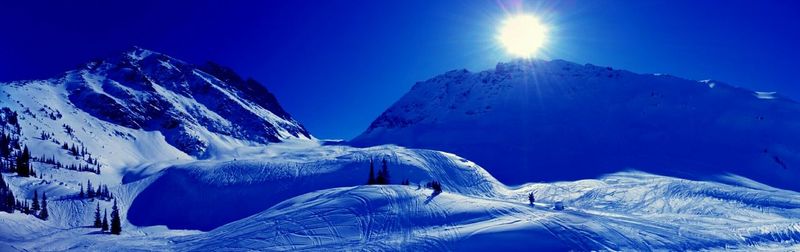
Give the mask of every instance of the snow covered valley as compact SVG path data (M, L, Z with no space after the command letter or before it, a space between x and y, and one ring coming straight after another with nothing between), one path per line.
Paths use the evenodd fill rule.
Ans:
M736 177L725 178L728 183L694 181L630 171L607 175L598 179L551 183L532 183L514 187L503 185L477 165L454 155L436 151L408 149L394 146L382 146L362 149L343 146L325 146L307 141L267 145L248 159L204 160L173 165L151 175L112 188L122 207L125 232L119 236L99 235L96 229L89 227L95 201L55 197L51 202L52 220L44 221L25 215L0 213L0 230L5 248L12 250L105 250L109 249L194 251L311 250L343 250L356 248L376 250L526 250L532 248L559 250L638 250L797 249L800 229L800 193L772 188ZM411 185L364 185L370 159L386 159L394 180L409 179ZM418 184L432 180L442 181L443 192L435 195L432 190ZM42 187L38 185L22 186L28 178L5 177L24 191ZM535 206L529 206L527 196L531 191L536 197ZM554 202L564 202L564 210L554 210Z

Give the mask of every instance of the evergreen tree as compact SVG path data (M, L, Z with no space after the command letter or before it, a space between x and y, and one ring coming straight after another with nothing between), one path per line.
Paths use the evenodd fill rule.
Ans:
M9 117L7 119L9 124L12 125L17 125L18 127L18 113L15 111L13 111Z
M98 201L95 213L94 224L93 222L93 227L98 228L102 227L101 226L100 211L99 207L99 203Z
M15 208L17 207L13 193L8 185L4 180L4 178L0 173L0 210L9 213L13 213Z
M528 196L529 202L530 205L534 205L535 201L535 198L533 192L530 192Z
M5 195L5 199L3 199L5 203L4 205L4 209L1 209L4 211L8 213L13 213L16 207L15 202L16 201L13 194L14 193L9 190L8 190L4 193Z
M39 218L43 220L47 220L49 217L49 212L47 208L47 199L46 192L43 192L41 206L41 210L39 214Z
M368 181L367 184L370 185L375 184L376 182L374 171L374 165L372 160L370 160L369 175Z
M27 201L28 200L23 200L23 204L22 211L24 214L31 214L30 206Z
M30 176L30 153L27 147L28 146L25 146L23 151L22 152L19 156L17 156L16 162L16 166L18 175L22 177L26 177Z
M108 210L104 209L104 214L102 222L101 231L103 231L104 232L109 230L109 225L107 217L107 211Z
M111 218L111 233L119 235L121 232L121 222L119 212L119 210L117 206L117 202L115 199L114 202L112 209Z
M92 185L90 180L87 180L87 196L88 198L92 198L95 197L95 192Z
M390 184L391 182L391 177L388 170L387 162L384 158L382 161L382 169L384 177L384 184Z
M376 183L379 184L385 185L386 184L390 184L390 177L388 169L386 160L384 158L382 161L382 167L380 171L379 170L378 175L376 179Z
M3 132L0 136L0 157L6 158L10 157L11 152L10 145L10 136L7 134Z
M80 198L84 198L85 196L84 190L82 184L80 186L80 191L79 196Z
M35 212L40 210L40 206L38 198L38 191L36 190L35 189L34 194L32 206L32 210Z

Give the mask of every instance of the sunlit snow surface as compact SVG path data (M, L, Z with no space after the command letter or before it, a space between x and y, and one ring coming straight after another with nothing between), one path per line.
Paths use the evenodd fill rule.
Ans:
M778 92L766 92L756 91L755 93L754 91L754 97L755 95L758 99L762 99L769 100L776 99L776 93Z
M685 180L630 171L608 175L595 180L552 183L536 183L513 187L502 185L477 165L454 155L433 151L384 146L363 149L299 141L260 147L249 147L238 150L251 157L157 165L167 168L114 188L124 209L134 209L126 214L125 233L120 236L100 235L84 225L90 223L92 202L56 199L51 202L53 220L45 222L18 214L0 214L3 250L149 250L208 251L372 249L379 250L484 250L488 249L527 250L533 248L560 250L569 249L651 250L722 249L797 249L800 230L800 193L775 189L732 176L727 184ZM143 208L162 209L200 216L209 206L215 218L236 220L220 226L206 219L196 219L197 228L215 226L209 232L170 230L162 226L136 227L136 221L154 225L178 225L182 223L151 217ZM413 185L360 186L366 179L368 158L387 159L395 182L409 177ZM415 185L432 179L442 180L445 192L432 197L432 191ZM162 191L164 199L153 199L148 191L163 183L172 187ZM240 193L244 196L219 204L217 196L232 196ZM552 210L552 203L562 200L567 208L562 211ZM534 192L537 198L536 206L527 205L528 192ZM189 190L198 197L188 199L180 191ZM142 208L136 208L137 200L152 200ZM6 177L17 186L24 179ZM38 185L21 185L20 190L30 190ZM246 194L256 187L266 188L254 194ZM193 183L173 183L182 177ZM62 220L83 218L83 223Z
M221 82L174 59L137 48L130 57L146 76L155 77L149 92L136 92L137 83L103 81L109 72L71 71L61 78L0 84L0 107L8 107L20 113L21 139L37 157L44 154L67 165L82 162L60 149L60 143L81 144L102 164L102 173L76 172L34 162L34 168L44 179L21 178L9 173L2 174L18 198L31 200L34 190L47 193L50 219L45 222L28 215L0 213L0 251L184 251L337 250L454 250L461 251L524 250L711 250L734 249L746 251L757 249L800 250L800 193L776 189L741 177L739 173L707 178L719 182L701 182L629 171L603 175L595 164L576 167L574 177L599 177L591 180L506 186L477 164L456 155L433 150L413 149L389 145L360 148L328 144L298 133L305 130L278 107L276 101L255 99ZM76 86L108 97L123 106L101 113L148 107L137 105L141 94L161 99L174 116L164 117L187 126L183 131L126 127L90 113L96 104L78 104L70 99ZM81 186L87 182L108 185L122 210L123 235L111 236L89 227L97 201L76 198ZM771 176L790 180L793 173L793 148L778 145L766 151L758 150L763 162L774 168L776 162L790 164ZM230 127L254 130L251 120L231 116L252 114L276 127L276 135L283 143L266 143L243 131L226 131ZM409 178L411 185L365 186L371 159L378 170L385 158L395 184ZM525 181L545 180L543 174L554 170L538 162L533 169L520 170L519 166L492 166ZM179 85L168 85L176 73L221 95L189 98ZM432 191L418 185L435 179L443 184L444 192L432 197ZM185 153L195 147L179 145L186 140L199 140L202 155ZM492 109L476 101L465 111L476 114ZM777 119L792 115L795 110L769 107ZM538 200L536 206L527 205L527 195L532 191ZM796 137L788 131L779 138L791 144ZM780 95L756 93L758 98L772 97L781 102ZM515 154L504 152L494 157L501 161ZM100 208L110 210L112 202L99 201ZM563 202L567 209L553 210L554 202ZM727 86L705 82L717 92ZM747 102L766 102L747 93ZM769 123L773 116L749 118ZM214 106L217 97L229 101L220 106ZM50 133L51 140L40 139L41 132ZM481 144L474 150L485 151L492 147ZM654 93L644 92L648 99L659 98ZM67 133L64 125L72 126L74 133ZM694 82L690 88L707 88Z

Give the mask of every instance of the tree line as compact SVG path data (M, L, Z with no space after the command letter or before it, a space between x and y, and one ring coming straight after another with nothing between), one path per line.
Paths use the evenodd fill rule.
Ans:
M99 184L95 189L92 184L91 180L87 180L87 188L84 193L84 188L82 184L80 184L80 190L77 196L82 199L85 198L96 198L107 201L115 198L114 197L113 193L111 193L106 185Z
M18 211L24 214L28 214L33 215L43 220L49 219L49 213L46 192L43 192L40 200L38 195L39 195L37 190L35 190L32 202L29 204L26 199L20 200L15 197L9 186L4 180L4 176L0 175L0 211L11 213Z

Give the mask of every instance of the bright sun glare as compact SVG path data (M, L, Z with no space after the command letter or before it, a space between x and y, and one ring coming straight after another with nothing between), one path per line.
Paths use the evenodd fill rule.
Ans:
M509 17L503 23L498 38L507 51L507 52L516 56L528 58L534 56L541 47L546 43L548 28L535 17L530 15L519 15Z

